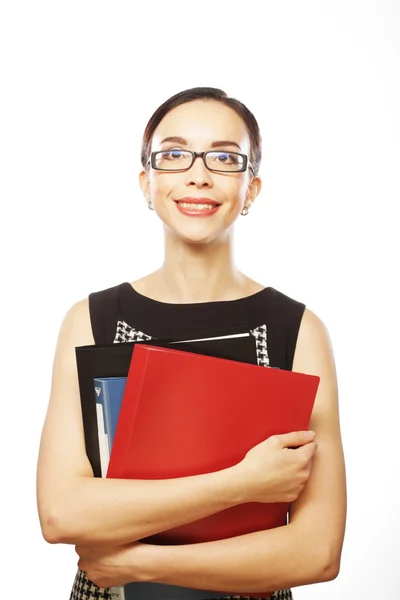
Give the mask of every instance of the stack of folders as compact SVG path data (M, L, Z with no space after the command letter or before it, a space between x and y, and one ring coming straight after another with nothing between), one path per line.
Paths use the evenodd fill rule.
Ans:
M147 479L169 479L215 472L232 466L241 461L250 449L272 435L307 429L319 383L319 377L296 372L257 366L254 340L244 335L187 341L177 345L171 342L143 342L80 347L76 351L87 452L95 475L114 478ZM153 544L187 544L213 541L285 525L290 503L245 503L193 522L148 537L141 541ZM244 594L267 598L270 594L265 592ZM121 587L119 597L128 600L128 596ZM234 590L223 595L237 595Z

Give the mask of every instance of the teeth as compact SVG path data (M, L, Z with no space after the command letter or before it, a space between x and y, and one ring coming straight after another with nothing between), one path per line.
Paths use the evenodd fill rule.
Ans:
M215 205L207 204L198 204L183 202L178 202L179 205L186 209L199 210L209 210L215 207Z

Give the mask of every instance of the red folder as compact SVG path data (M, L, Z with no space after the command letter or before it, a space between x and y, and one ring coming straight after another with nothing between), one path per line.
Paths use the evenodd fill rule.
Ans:
M241 461L251 448L272 435L307 429L320 379L318 376L270 368L161 347L154 347L143 343L136 346L133 353L106 477L138 479L169 479L208 473L230 467ZM207 517L146 538L145 542L160 544L185 544L218 540L287 524L288 503L245 503Z

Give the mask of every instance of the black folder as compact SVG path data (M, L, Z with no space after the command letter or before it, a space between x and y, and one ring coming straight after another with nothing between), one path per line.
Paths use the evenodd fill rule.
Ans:
M95 477L101 477L100 452L99 447L94 382L94 378L109 377L127 377L133 351L136 344L144 343L155 346L170 347L185 351L244 362L257 365L257 357L255 339L247 330L241 328L234 331L230 330L219 331L209 334L205 339L185 340L161 340L157 339L99 345L80 346L75 349L77 365L86 451ZM234 335L237 337L225 337Z

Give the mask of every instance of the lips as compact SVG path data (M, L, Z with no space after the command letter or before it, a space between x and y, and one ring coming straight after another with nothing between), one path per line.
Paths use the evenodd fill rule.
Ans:
M179 211L183 214L187 216L194 217L205 217L213 215L217 211L220 206L220 204L215 201L208 198L184 198L174 201Z
M197 204L212 206L213 208L220 205L221 204L212 199L205 197L197 198L199 197L185 197L178 199L174 201L179 204L185 203L183 204L199 205Z

